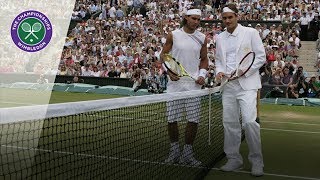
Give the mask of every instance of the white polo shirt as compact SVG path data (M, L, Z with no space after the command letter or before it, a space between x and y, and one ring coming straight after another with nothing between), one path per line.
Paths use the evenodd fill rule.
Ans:
M237 27L232 34L226 31L227 34L226 39L222 40L230 43L226 43L222 44L225 46L223 47L226 51L226 74L229 75L236 69L237 64L236 57L236 53L238 42L238 37L239 39L238 32L238 27Z

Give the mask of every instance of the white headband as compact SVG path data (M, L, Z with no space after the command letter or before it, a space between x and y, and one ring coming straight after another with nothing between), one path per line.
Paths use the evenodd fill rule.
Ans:
M228 7L224 7L222 11L222 13L231 12L231 13L235 13L236 15L235 11L234 11Z
M189 9L186 13L186 15L197 15L201 16L201 10L199 9Z

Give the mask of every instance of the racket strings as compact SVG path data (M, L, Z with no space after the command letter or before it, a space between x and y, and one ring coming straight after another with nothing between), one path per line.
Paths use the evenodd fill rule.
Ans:
M22 30L25 32L31 32L31 27L29 23L24 22L21 26Z
M253 63L255 56L256 55L252 52L248 54L247 54L241 62L238 67L236 71L236 76L239 77L245 74L251 67Z
M173 60L171 60L170 63L170 70L174 72L176 75L180 76L181 75L180 72L179 65Z
M165 64L167 69L171 71L171 72L177 76L180 76L181 74L181 70L178 63L170 54L166 54L165 57Z
M33 24L32 28L33 32L39 32L40 31L42 27L40 23L36 22L38 23Z

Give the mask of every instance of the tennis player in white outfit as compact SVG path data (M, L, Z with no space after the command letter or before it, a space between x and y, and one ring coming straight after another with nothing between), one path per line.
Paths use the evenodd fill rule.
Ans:
M182 27L173 31L168 34L160 56L161 62L163 62L164 55L169 53L183 65L186 70L195 80L189 77L182 77L177 81L168 81L167 92L177 92L193 90L199 90L204 83L207 72L208 65L207 52L207 41L204 34L196 30L199 26L201 13L200 9L189 9L186 13L182 22ZM184 101L186 102L167 102L168 128L168 132L171 144L170 147L169 157L164 161L168 163L178 163L196 166L200 165L202 163L196 159L193 154L193 150L192 146L196 136L199 121L200 109L200 99L195 98ZM186 126L185 135L185 144L182 153L180 153L178 127L177 123L181 118L183 111L187 111L187 118L188 122ZM171 75L168 71L169 76Z
M241 168L243 164L243 160L239 150L241 142L241 126L239 121L240 111L242 116L242 126L245 132L245 136L249 149L249 154L248 158L252 166L251 173L254 176L262 176L264 163L261 149L260 126L256 121L257 115L256 103L257 97L257 90L261 88L261 83L259 73L259 69L264 63L266 59L265 50L260 37L258 31L252 28L241 26L238 22L238 10L234 4L227 4L222 10L222 20L227 29L217 37L216 44L216 78L223 81L226 78L234 71L241 60L248 52L253 51L256 55L253 65L245 75L236 80L231 81L224 86L222 94L223 112L224 138L224 151L226 154L228 160L226 164L220 168L224 171L233 171Z

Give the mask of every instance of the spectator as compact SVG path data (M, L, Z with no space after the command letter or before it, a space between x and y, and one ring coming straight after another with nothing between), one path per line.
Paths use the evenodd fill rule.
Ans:
M307 82L306 82L304 77L303 76L301 77L300 78L296 84L296 86L298 90L299 98L306 97L307 97L308 91L308 86Z
M99 67L95 66L94 65L93 70L91 74L91 76L98 77L100 77L101 73L98 69L98 68Z
M300 36L302 41L304 41L308 40L308 31L309 21L310 21L308 17L307 19L306 12L303 12L303 16L302 17L301 16L299 20L301 31L301 36Z
M70 83L84 83L84 80L78 77L78 75L75 75L73 78L72 82Z
M318 33L320 29L320 25L319 14L317 13L316 12L314 18L310 21L310 25L309 29L310 33L311 36L309 40L314 41L316 41Z
M281 68L282 69L285 65L285 63L282 59L281 55L279 54L277 54L276 57L276 61L273 62L273 68L277 69L275 68Z
M112 65L111 64L110 71L108 73L108 77L110 77L114 78L119 77L119 75L116 71L114 66Z
M90 66L91 65L87 64L82 68L81 76L91 76L92 74L92 69L91 71Z
M155 70L156 69L152 68L150 70L150 75L148 75L146 81L148 88L148 92L154 93L158 93L160 81L159 77L156 75Z
M100 77L108 77L108 68L105 66L104 66L101 72Z
M281 22L284 24L290 24L292 22L292 18L290 14L290 12L287 12L285 15L285 16L282 20Z
M163 93L167 88L168 78L167 73L168 72L164 71L163 72L160 76L159 92L159 93Z
M305 78L304 74L303 73L303 67L301 66L300 65L295 73L294 72L293 79L293 83L295 84L299 82L300 80L304 80Z
M314 76L312 77L311 77L308 83L308 97L311 97L320 98L320 86L318 85L320 85L317 81L316 83L316 77Z
M146 8L147 4L145 1L145 4L144 2L140 8L140 13L144 19L145 18L147 17L147 6Z
M282 81L283 77L284 76L282 72L282 68L278 67L277 67L275 71L273 72L270 84L277 85L282 85Z
M282 71L283 71L282 74L283 72L283 77L281 82L283 85L287 85L292 83L292 76L289 72L289 68L286 66L285 66Z
M286 98L291 98L295 99L299 98L299 94L297 89L297 85L295 84L290 84L287 89L286 92Z
M131 80L133 83L133 91L136 92L140 89L142 82L141 70L138 68L133 72L131 79Z
M119 77L122 78L128 78L128 73L127 75L126 69L123 65L121 68L121 71Z
M58 70L58 75L67 75L67 70L65 66L66 65L64 65L60 66L60 68Z
M289 38L289 42L294 42L295 46L299 49L301 47L301 43L299 38L297 37L296 33L292 33L291 37Z

